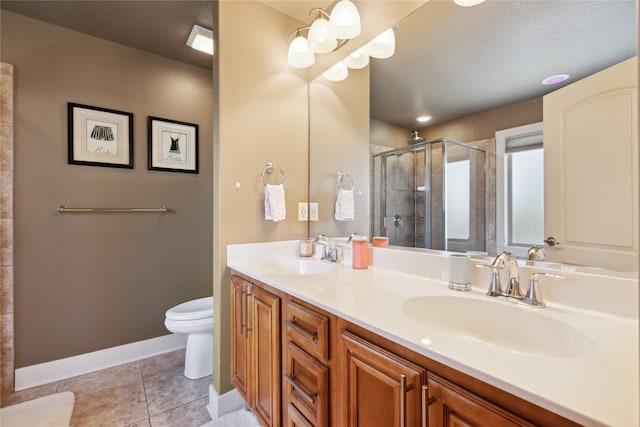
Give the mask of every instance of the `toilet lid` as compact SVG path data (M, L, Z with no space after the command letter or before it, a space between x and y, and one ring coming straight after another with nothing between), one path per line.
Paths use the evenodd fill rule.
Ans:
M201 319L209 317L213 317L213 297L206 297L186 302L178 305L166 311L166 318L173 320L190 320Z

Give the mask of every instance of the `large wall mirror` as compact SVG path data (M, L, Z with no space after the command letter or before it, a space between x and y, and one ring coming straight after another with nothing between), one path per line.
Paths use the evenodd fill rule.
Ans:
M599 1L488 1L475 7L463 8L450 1L433 1L428 3L395 25L396 49L394 56L384 60L372 59L368 68L350 71L349 77L341 82L328 82L321 76L310 83L310 201L319 203L319 221L310 223L310 235L346 236L354 232L369 235L387 235L392 246L495 253L503 248L496 229L502 227L500 195L496 193L496 173L502 174L500 156L496 172L496 132L542 122L542 96L635 56L636 52L636 5L634 1L603 2ZM355 216L353 221L335 220L336 199L341 189L353 189ZM543 85L542 80L548 76L567 73L570 79L556 85ZM541 210L531 210L539 223L545 221ZM533 183L541 179L533 168L528 179ZM432 116L430 121L420 124L415 118L424 115ZM524 193L535 192L526 185ZM543 245L541 234L535 238Z

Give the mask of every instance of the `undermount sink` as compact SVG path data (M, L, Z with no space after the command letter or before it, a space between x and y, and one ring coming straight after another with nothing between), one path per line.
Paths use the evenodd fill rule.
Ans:
M316 275L330 272L334 266L332 263L311 258L284 258L276 260L270 261L261 266L265 273L300 275Z
M595 349L595 344L587 335L568 324L535 311L539 309L520 306L503 301L486 300L464 297L442 296L423 296L409 299L403 303L402 309L411 319L434 331L434 341L439 332L445 333L447 338L466 340L501 348L513 352L534 355L557 357L576 357L590 352Z

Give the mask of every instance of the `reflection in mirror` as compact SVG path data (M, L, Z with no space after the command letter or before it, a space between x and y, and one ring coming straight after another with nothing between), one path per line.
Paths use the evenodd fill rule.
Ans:
M480 148L446 138L436 140L421 143L372 155L371 165L372 169L372 228L374 236L388 236L390 245L458 251L485 251L485 151Z
M328 84L317 79L310 85L310 201L324 197L327 208L321 212L320 221L310 224L311 235L333 230L333 235L347 235L353 231L371 235L391 235L401 228L411 228L423 221L426 233L413 232L391 244L454 250L483 250L494 256L497 250L496 163L504 160L496 158L495 132L543 121L542 96L636 55L636 13L634 1L603 2L599 1L566 2L490 1L472 8L457 7L453 2L431 1L396 25L396 53L392 58L371 61L367 78L351 71L349 78L339 84ZM400 165L407 159L420 165L426 164L427 150L420 152L410 143L415 130L426 141L451 139L471 146L484 153L484 187L471 170L453 158L440 164L448 166L439 172L431 163L431 181L407 166L402 173L410 186L400 191L396 188L378 208L374 203L382 188L384 175L400 174ZM356 197L356 220L349 224L336 224L331 215L336 190L325 184L335 164L357 178L357 187L363 193ZM547 75L569 73L570 80L555 86L545 86L540 83ZM351 123L362 128L361 103L370 99L367 132L353 131ZM413 199L422 197L420 186L431 192L432 203L429 211ZM349 139L340 139L325 130L330 126L349 127ZM454 202L441 194L459 195L468 193L472 196L456 209L451 209ZM407 197L406 213L390 213L388 207L400 208L397 198L403 191ZM473 220L458 229L452 227L461 219L447 218L454 211ZM442 143L431 146L431 158L442 158ZM420 114L433 116L426 126L415 121ZM365 138L368 142L367 163L361 157ZM480 186L484 192L484 207L478 202ZM322 86L322 102L317 103L316 90ZM412 208L425 213L424 218L411 214ZM318 116L325 116L320 122L324 130L318 133ZM476 241L474 245L458 245L463 240ZM461 188L453 187L454 179L463 183ZM362 176L370 183L368 195ZM363 168L371 169L369 177L363 175ZM333 110L331 119L327 120L327 110ZM438 214L444 221L436 224ZM363 85L370 89L357 92ZM356 103L358 112L349 108ZM449 227L449 239L443 239ZM440 193L438 201L435 186Z

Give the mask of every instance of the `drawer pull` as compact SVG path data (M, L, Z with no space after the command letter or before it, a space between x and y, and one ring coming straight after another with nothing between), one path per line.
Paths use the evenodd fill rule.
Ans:
M427 385L423 385L422 388L422 427L427 427L428 425L428 387Z
M400 379L400 427L406 427L406 380L407 378L405 374L401 374Z
M295 316L293 320L294 321L285 320L285 323L297 332L302 335L306 338L310 340L315 341L317 340L317 333L310 333L306 331L300 327L296 325L295 320L296 322Z
M310 404L313 404L318 393L316 393L310 394L295 381L296 374L291 375L285 374L283 374L285 378L294 388L298 390L305 399L309 401Z

